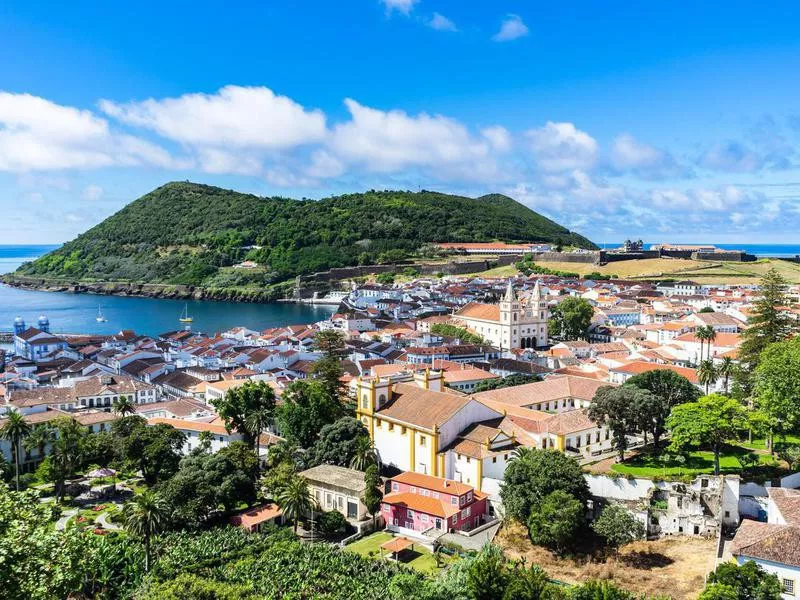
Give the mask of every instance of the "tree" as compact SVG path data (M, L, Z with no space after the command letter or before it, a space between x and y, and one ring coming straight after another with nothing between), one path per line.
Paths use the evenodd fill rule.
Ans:
M613 548L617 554L620 547L645 536L645 526L629 512L624 506L617 504L609 504L592 525L592 529L599 535L605 539L607 544Z
M95 559L89 535L75 528L57 529L53 526L61 514L60 507L50 502L40 502L38 491L11 492L7 485L0 482L0 569L0 595L9 600L49 600L53 598L67 598L79 590L90 566Z
M367 511L373 519L373 526L375 526L375 519L381 508L383 497L383 483L381 479L377 465L373 464L366 469L364 478L365 486L363 501Z
M112 408L115 413L121 416L125 416L135 414L135 405L131 396L126 395L122 395L113 401Z
M739 600L739 596L734 588L728 585L719 583L708 583L705 587L698 598L698 600Z
M315 443L310 453L312 455L311 464L332 464L340 466L350 466L359 449L359 444L364 440L369 441L369 433L361 421L350 416L346 416L322 427L319 433L319 437Z
M66 480L74 475L77 469L83 463L83 443L88 431L84 427L71 417L60 417L51 422L57 432L54 441L51 446L50 458L51 476L55 484L57 501L59 502L63 499Z
M262 496L268 499L275 499L284 487L297 476L297 470L293 462L285 461L274 465L270 469L266 474L262 476L260 483Z
M341 361L336 356L325 356L315 362L311 371L311 376L315 379L321 382L327 394L333 399L340 402L344 395L345 387L341 379L344 373Z
M585 505L590 497L588 487L580 466L577 461L558 451L536 449L524 447L518 449L506 468L500 493L507 516L526 524L531 514L536 509L544 498L556 490L564 491Z
M125 528L130 534L142 539L145 553L145 572L149 571L151 559L151 539L160 533L166 528L169 512L169 507L162 497L151 490L146 490L140 494L136 495L130 502L126 504L124 510Z
M658 398L646 390L633 386L623 386L619 387L603 386L597 390L592 402L586 411L590 419L599 426L605 426L612 432L614 445L619 455L619 460L623 462L625 451L628 447L628 436L633 435L640 431L655 418L659 404ZM646 424L642 418L643 414L648 417ZM651 407L646 413L643 407ZM641 411L636 409L642 407Z
M47 422L34 426L23 440L23 446L27 452L37 451L37 455L40 460L44 460L46 448L54 441L54 430Z
M714 598L727 597L729 592L720 595L718 586L723 586L733 591L733 600L780 600L782 591L781 583L776 575L767 572L753 561L748 561L740 566L731 561L720 563L715 570L708 575L706 588L700 598ZM709 589L715 587L714 591Z
M431 326L430 330L432 334L441 336L446 338L457 339L463 344L485 344L484 338L478 334L472 332L465 328L446 323L438 323Z
M503 597L503 600L558 600L561 596L557 587L550 582L548 573L536 564L528 568L523 568L515 569L510 576L510 580Z
M540 503L537 509L532 512L528 521L529 536L534 544L548 547L560 553L574 540L584 523L585 505L566 492L560 490L556 490L544 498Z
M160 423L152 426L140 425L133 428L128 437L122 440L122 453L126 461L142 472L145 481L150 485L168 479L177 471L186 439L185 434L168 424Z
M165 503L171 510L171 520L173 524L184 527L197 528L204 524L218 510L230 511L241 502L252 503L255 499L255 491L252 474L238 468L229 457L221 453L187 456L181 460L179 469L170 479L159 486L159 492Z
M116 458L118 451L118 441L114 438L113 434L107 431L103 431L86 435L81 444L81 460L82 466L96 464L104 468L109 467Z
M513 374L509 376L483 380L476 385L473 391L475 393L492 390L538 382L542 379L537 375Z
M760 296L756 301L748 321L748 325L742 333L738 354L741 368L735 373L739 397L748 398L753 386L752 376L759 363L763 351L770 344L784 340L789 336L794 327L784 308L790 303L786 294L787 282L774 268L770 268L760 282Z
M295 475L280 488L275 499L282 510L285 517L293 522L293 529L296 535L297 531L299 518L312 510L315 506L315 502L310 493L310 490L306 479L299 475Z
M785 433L800 425L800 403L796 402L800 395L800 379L796 375L800 366L800 338L796 337L789 340L773 343L765 348L760 358L759 364L755 370L754 387L755 404L766 418L767 423L769 448L773 448L774 435Z
M198 453L208 453L211 449L214 436L210 431L202 431L198 433L198 446L192 452L196 451Z
M254 482L260 473L260 458L256 455L255 451L242 441L233 441L226 446L222 447L216 454L227 459L239 471L245 474Z
M368 437L360 437L356 442L355 450L350 462L349 466L354 469L364 471L370 466L379 464L380 462L377 450L372 439Z
M723 444L736 436L747 427L748 421L744 407L737 401L719 394L711 394L702 397L697 401L676 406L672 411L667 423L672 435L671 447L679 451L691 446L708 446L714 451L714 475L720 475L719 455Z
M570 340L585 339L588 330L595 310L588 301L582 298L568 297L560 302L551 310L550 329L557 338L564 340Z
M700 397L700 391L689 380L669 369L654 369L634 376L627 380L625 384L650 391L659 401L656 406L651 406L648 415L652 419L650 431L653 437L654 444L657 448L666 427L666 421L673 407L683 403L695 401Z
M314 349L321 352L328 357L338 357L343 351L345 347L345 338L342 332L332 329L322 330L315 334L313 341Z
M4 439L9 441L11 445L13 460L15 468L15 489L20 492L20 482L19 480L21 459L20 461L21 445L22 439L31 432L31 425L25 420L23 415L16 410L9 411L4 423L0 429L0 439Z
M712 307L708 306L705 306L698 311L698 313L703 314L710 313L714 313L715 311Z
M710 360L703 360L700 364L697 370L697 375L699 383L705 387L706 394L709 393L710 386L716 382L717 378L717 372L714 363Z
M332 510L330 511L320 513L317 519L317 524L322 534L329 537L335 535L347 527L348 523L345 517L337 510Z
M303 448L312 448L322 428L327 424L332 423L344 414L343 405L336 399L330 397L319 381L298 380L288 386L282 396L283 402L277 411L279 428L283 436Z
M570 589L570 600L636 600L636 595L623 589L608 581L589 581Z
M729 382L736 372L736 365L731 357L727 356L724 356L717 367L717 376L723 378L724 386L724 393L727 394L730 392Z
M493 545L487 544L474 559L468 567L466 582L466 590L468 597L472 600L495 600L503 598L509 581L506 565L506 561L500 548Z
M256 447L260 435L274 418L275 404L275 392L265 381L247 381L241 385L228 390L223 398L211 400L212 404L224 422L227 432L237 431L251 447Z
M779 448L777 453L780 459L786 462L790 470L794 471L797 466L800 465L800 445L796 444L791 444L787 445L784 445Z

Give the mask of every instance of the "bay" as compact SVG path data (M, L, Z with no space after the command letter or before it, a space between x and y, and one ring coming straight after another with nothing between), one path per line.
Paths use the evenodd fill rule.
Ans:
M44 315L49 319L52 333L79 333L112 334L124 329L131 329L140 334L155 335L185 327L178 321L186 304L193 319L192 330L213 334L237 326L242 326L257 330L283 325L311 323L326 319L333 313L336 307L286 303L241 303L117 297L70 293L29 291L0 285L0 331L11 331L15 317L22 317L28 326L36 326L39 316ZM0 246L0 273L9 273L23 263L34 259L58 247L44 245ZM107 322L101 324L96 321L99 306Z

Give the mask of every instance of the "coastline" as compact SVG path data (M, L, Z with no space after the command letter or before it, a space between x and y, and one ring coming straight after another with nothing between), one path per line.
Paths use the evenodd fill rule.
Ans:
M0 275L0 283L15 288L34 291L54 292L108 296L131 297L182 300L199 300L252 303L296 302L295 298L286 298L285 293L293 283L279 284L273 287L260 289L242 288L233 288L215 289L175 284L140 283L130 282L86 282L27 277L11 274Z

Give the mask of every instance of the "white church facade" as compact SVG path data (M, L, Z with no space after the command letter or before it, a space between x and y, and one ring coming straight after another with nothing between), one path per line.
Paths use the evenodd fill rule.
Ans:
M515 348L534 348L546 345L548 341L548 306L537 281L533 290L526 300L519 299L510 282L500 304L469 303L453 314L454 321L480 335L490 344L504 350Z

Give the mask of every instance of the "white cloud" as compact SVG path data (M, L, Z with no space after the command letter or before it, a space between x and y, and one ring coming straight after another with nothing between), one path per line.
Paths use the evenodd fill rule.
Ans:
M311 177L323 179L328 178L340 176L345 171L345 167L340 160L325 150L316 150L311 157L311 164L307 170L307 175Z
M457 175L472 180L486 179L497 175L496 165L490 154L490 142L471 135L464 125L457 121L440 115L429 115L424 113L414 116L400 110L384 111L362 105L351 99L346 99L345 103L351 114L351 120L335 126L329 141L330 150L341 162L360 165L371 171L387 173L415 167L435 169L437 175L447 179Z
M506 152L511 149L512 143L510 132L505 128L501 126L491 126L482 129L480 132L483 137L487 139L491 146L496 150L500 152Z
M94 201L99 200L103 196L104 192L103 188L95 184L91 184L84 188L81 195L84 200Z
M60 105L34 95L0 92L0 171L24 172L29 171L80 168L96 168L117 165L142 165L173 166L174 162L165 150L144 140L112 131L106 120L89 111Z
M529 30L519 15L513 14L509 14L506 19L502 22L500 29L492 38L495 41L500 42L511 41L528 35Z
M190 146L228 148L281 149L321 141L326 132L325 115L320 110L308 110L290 98L278 95L266 87L225 86L215 94L188 94L175 98L155 99L121 104L106 100L99 101L100 108L107 114L127 124L152 130L164 137Z
M612 168L619 172L628 172L649 178L659 178L673 176L685 175L688 171L680 167L670 153L639 141L630 134L624 133L612 140L610 151L610 161Z
M430 19L425 23L430 27L436 30L443 31L449 31L453 32L458 31L458 29L453 21L438 12L434 12Z
M753 172L758 170L762 167L764 163L761 157L756 153L740 143L734 141L730 141L722 144L716 144L702 155L699 160L699 164L706 168L714 170L732 172Z
M394 11L407 15L412 11L414 6L419 0L379 0L386 8L387 13L390 13Z
M553 172L591 168L596 162L598 148L596 140L586 133L576 128L574 124L567 122L557 123L548 121L544 127L528 131L526 135L530 141L537 163L542 170Z

